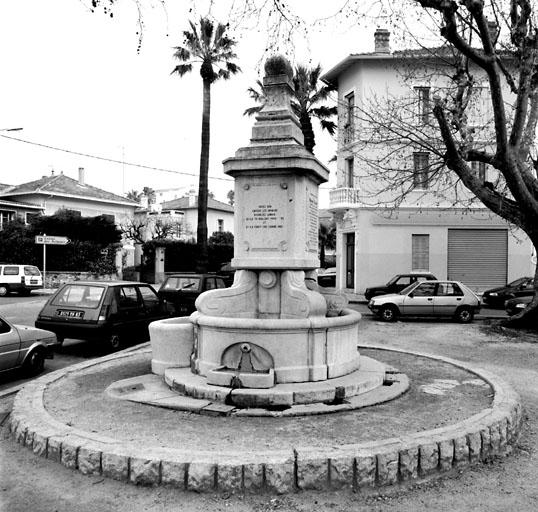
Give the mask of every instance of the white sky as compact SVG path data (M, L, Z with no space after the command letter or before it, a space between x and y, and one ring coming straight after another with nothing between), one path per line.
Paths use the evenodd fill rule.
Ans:
M19 184L61 171L76 180L79 167L84 167L87 183L121 195L148 186L154 189L196 186L199 163L202 83L197 70L182 78L170 74L176 63L172 57L173 47L181 44L183 30L188 29L189 1L168 0L166 13L160 6L144 11L145 26L143 46L138 54L137 13L131 0L121 0L113 18L90 11L78 0L1 0L0 5L0 129L22 127L24 131L0 133L42 145L173 171L164 172L104 161L19 142L0 137L0 183ZM226 82L218 82L212 86L212 121L209 188L219 200L226 202L226 195L234 184L222 171L222 160L234 155L238 148L248 145L254 119L242 116L244 109L253 105L245 90L259 78L258 70L268 36L261 29L229 34L239 41L237 52L243 73ZM296 50L295 63L321 63L325 72L349 54L373 50L373 31L358 27L353 31L337 26L312 32L308 48ZM336 144L330 137L317 131L316 155L325 165L335 152ZM296 0L311 13L327 14L327 0ZM333 171L330 181L320 189L320 207L328 207L328 190L336 183ZM205 14L202 2L195 2L199 14Z

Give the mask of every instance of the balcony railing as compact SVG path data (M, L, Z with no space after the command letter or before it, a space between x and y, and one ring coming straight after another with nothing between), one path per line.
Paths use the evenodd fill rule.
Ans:
M339 208L347 208L358 205L360 202L360 190L355 188L349 188L336 188L330 191L329 194L330 209Z

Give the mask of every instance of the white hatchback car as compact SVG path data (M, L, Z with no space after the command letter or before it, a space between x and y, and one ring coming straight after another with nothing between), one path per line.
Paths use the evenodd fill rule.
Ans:
M398 293L378 296L371 299L368 304L369 309L386 321L394 321L400 316L446 316L451 317L460 322L467 323L472 321L475 314L480 311L481 302L477 295L461 282L453 281L434 281L430 280L413 283Z

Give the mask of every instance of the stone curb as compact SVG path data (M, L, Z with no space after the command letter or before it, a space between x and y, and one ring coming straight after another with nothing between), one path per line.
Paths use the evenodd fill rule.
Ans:
M97 475L138 485L163 486L198 492L268 492L282 494L300 490L359 489L390 485L419 478L438 476L454 469L459 469L493 458L508 455L519 436L522 418L522 408L518 394L506 383L491 373L449 358L375 345L366 345L362 347L403 353L442 361L473 373L489 383L495 394L491 407L456 424L400 437L333 447L329 449L298 446L292 449L254 452L214 452L139 446L71 427L56 420L47 413L44 404L44 394L48 386L71 373L89 369L93 366L131 356L132 349L50 373L26 385L16 396L9 424L14 439L38 455L87 475ZM150 353L150 348L137 348L137 353Z

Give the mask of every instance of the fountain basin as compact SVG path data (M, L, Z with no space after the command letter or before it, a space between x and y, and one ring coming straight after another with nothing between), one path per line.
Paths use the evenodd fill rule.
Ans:
M308 318L284 319L234 318L211 316L196 312L189 317L195 328L195 337L192 367L194 373L207 377L210 372L223 366L223 358L228 348L236 344L247 343L270 356L267 370L274 370L274 384L322 381L346 375L360 369L360 356L357 349L358 337L358 327L361 317L360 313L349 309L342 309L337 316L326 317L315 316Z

